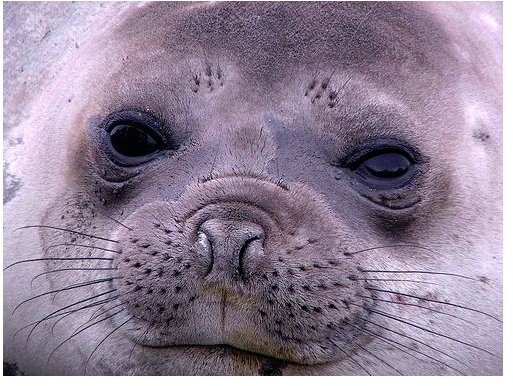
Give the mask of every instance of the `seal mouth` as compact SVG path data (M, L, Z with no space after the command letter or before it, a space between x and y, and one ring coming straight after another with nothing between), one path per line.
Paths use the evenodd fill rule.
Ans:
M187 329L183 331L171 331L165 326L157 324L153 321L144 323L141 319L138 323L132 316L133 330L142 332L142 334L128 334L127 338L142 349L155 350L151 355L158 356L162 354L169 355L186 350L200 356L216 352L220 349L224 349L227 353L239 357L243 354L252 359L267 358L300 365L318 365L341 360L350 351L354 348L353 342L359 338L360 328L351 328L357 321L349 321L350 318L338 325L328 323L328 329L320 335L286 336L276 329L273 333L259 329L251 328L248 318L243 317L248 324L245 328L238 326L223 329L222 334L217 336L209 336L208 332L199 330L195 327L192 332ZM209 324L209 329L214 329L217 323ZM322 323L319 319L318 329L322 331ZM179 324L175 328L182 330ZM302 328L306 331L306 323ZM239 313L244 314L242 308ZM306 321L297 321L301 323Z
M207 355L223 353L226 355L237 358L245 357L257 360L262 362L262 365L269 367L271 363L273 367L282 369L284 367L290 364L294 364L304 366L313 366L322 364L337 360L336 358L329 360L310 362L301 361L278 355L271 355L264 353L241 348L228 344L214 344L210 345L192 344L159 346L143 343L136 343L140 348L147 350L155 351L155 355L166 353L172 353L181 350L193 351L197 355ZM273 374L277 376L282 374Z
M210 358L218 356L236 358L237 361L243 360L245 364L253 368L252 374L258 373L258 375L284 375L283 370L289 366L296 365L305 366L304 364L255 352L245 350L229 345L220 344L218 345L178 345L174 346L158 347L146 345L138 345L143 349L156 356L162 356L166 354L173 355L179 350L191 354L195 357L200 357Z
M270 358L281 361L291 363L299 363L292 360L289 360L271 355L267 355L259 352L239 348L229 344L214 344L210 345L194 344L169 345L163 346L158 346L149 344L141 343L136 343L141 347L159 351L184 349L193 350L211 351L224 350L235 355L243 354L253 356L264 358Z
M177 351L188 350L189 352L192 350L199 355L217 352L221 348L228 354L238 357L243 355L253 358L269 358L288 363L293 363L301 365L313 365L331 362L339 358L340 354L335 347L323 347L330 352L320 352L317 342L311 341L297 342L293 346L285 342L281 342L277 337L270 342L269 339L262 336L262 340L267 340L267 346L259 346L258 341L244 340L229 342L221 340L219 343L212 343L204 342L190 343L182 341L178 343L163 342L161 343L151 339L141 341L132 337L130 339L138 346L144 349L155 350L154 355L159 355L163 353L173 353ZM331 345L329 343L330 339L327 339L326 346Z

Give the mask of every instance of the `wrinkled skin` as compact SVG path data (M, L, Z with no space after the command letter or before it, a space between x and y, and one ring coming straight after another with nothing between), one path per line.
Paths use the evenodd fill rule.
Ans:
M502 133L501 7L495 4L408 3L272 4L133 4L105 6L104 12L91 17L79 49L61 56L55 75L26 103L30 115L7 133L6 152L10 174L18 183L4 209L5 266L28 259L46 259L13 265L4 274L4 358L26 374L270 374L275 375L502 374ZM117 166L107 157L103 120L121 110L139 111L159 118L170 147L145 164L130 168ZM416 176L400 188L385 191L369 188L339 163L356 149L379 139L400 141L418 156Z

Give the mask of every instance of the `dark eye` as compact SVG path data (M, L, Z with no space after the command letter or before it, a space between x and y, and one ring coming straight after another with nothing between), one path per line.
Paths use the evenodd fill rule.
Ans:
M150 155L159 150L159 144L157 139L143 128L137 126L129 123L121 123L113 127L110 133L110 141L115 151L126 157L142 157Z
M122 166L136 166L146 162L154 158L164 147L163 139L156 129L157 122L146 117L139 113L136 113L129 117L124 116L112 119L108 124L106 128L108 153L113 161Z
M354 172L364 183L375 189L394 189L399 188L407 184L413 176L416 169L416 165L412 156L404 150L399 148L377 148L355 156L348 166L350 171Z

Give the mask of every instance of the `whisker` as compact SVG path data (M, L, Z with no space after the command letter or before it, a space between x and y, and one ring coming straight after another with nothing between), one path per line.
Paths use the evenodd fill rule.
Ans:
M106 336L100 342L91 353L88 358L85 365L84 370L84 375L86 375L87 371L87 367L90 360L94 353L95 353L102 343L103 343L114 333L121 328L126 324L134 318L132 317L131 317L115 328Z
M135 289L125 292L123 292L118 295L108 298L106 302L104 303L108 303L122 296L124 296L132 293L137 291ZM101 306L100 308L93 312L93 313L89 318L89 322L94 319L96 318L96 313L101 310Z
M82 244L66 243L59 243L61 244L56 244L48 246L45 250L45 254L50 249L62 246L71 246L88 248L101 250L104 251L116 253L118 254L122 252L119 251L110 249L96 246Z
M413 280L401 279L397 279L377 278L363 278L351 277L351 276L347 278L354 281L380 281L401 282L408 282L424 284L437 285L439 285L439 283L428 282L424 281Z
M53 302L55 302L58 295L61 294L62 291L58 291L54 293L53 292L52 301ZM119 279L122 277L113 277L111 278L104 278L107 279L112 279L107 281L111 281L115 279ZM80 284L84 284L82 283L77 283ZM97 280L101 280L103 279L99 279ZM93 279L96 280L98 279ZM75 285L74 283L73 285Z
M95 310L86 322L80 325L75 331L76 332L77 330L98 317L99 316L106 313L111 310L115 308L125 304L129 302L128 301L118 304L106 310L104 310L98 314L96 313L102 310L102 306L105 304L109 303L123 296L135 291L136 290L132 290L127 292L121 293L112 297L99 301L94 304L90 305L92 307L99 305L98 309ZM55 328L55 323L54 326Z
M93 318L90 317L86 322L82 324L73 331L73 333L77 332L80 328L84 327L87 323L89 323L95 319L96 319L102 315L103 315L114 309L119 307L122 306L128 302L126 300L125 302L118 304L115 305L105 310L104 310L98 314Z
M39 225L30 225L28 226L23 226L15 229L14 232L25 229L34 228L44 228L56 230L59 230L92 238L101 240L115 243L119 243L119 241L114 240L97 236L88 234L82 232L71 230L66 228L62 228L53 226Z
M355 341L353 343L362 350L366 352L373 357L377 359L399 374L401 375L405 375L403 373L396 369L381 358L376 355L372 353L368 350L360 345ZM342 329L340 332L348 339L348 337Z
M399 247L404 248L404 247L409 248L415 248L424 250L428 251L433 254L438 255L435 251L431 249L426 247L413 244L391 244L393 245L388 245L372 247L355 251L349 252L349 251L344 253L344 255L349 256L350 256L370 251L374 250Z
M432 346L418 339L412 337L400 332L391 329L379 324L369 320L361 317L357 317L357 318L374 325L377 327L398 335L405 338L409 339L424 346L429 348L451 359L452 359L462 365L467 367L467 365L456 358L435 347ZM353 304L354 305L358 306L359 305Z
M118 293L120 294L115 296L107 299L105 300L109 300L106 303L117 299L118 298L122 296L127 295L137 291L134 289L126 292L120 293ZM89 321L91 321L95 316L97 312L101 310L101 307L98 309L90 316Z
M361 272L370 273L382 273L405 274L430 274L435 275L450 276L462 278L474 281L478 281L480 280L474 278L458 274L453 273L441 272L430 271L412 270L407 270L403 271L397 270L370 270L360 269Z
M441 364L455 371L461 375L466 375L466 374L455 368L440 360L422 352L399 342L395 340L380 335L375 332L348 322L344 320L344 323L348 324L368 334L373 336L378 339L383 341L393 347L408 355L409 355L416 359L420 359L406 350L400 348L394 345L393 343L424 356Z
M74 314L74 312L79 311L83 309L91 308L99 305L99 309L101 309L101 306L115 299L120 297L120 295L118 295L113 298L110 298L99 301L92 304L73 311ZM70 315L72 312L71 312L56 321L52 327L52 334L53 336L53 331L57 323L63 319L64 318ZM85 323L81 325L85 325ZM89 319L88 322L90 321Z
M69 305L59 309L47 315L38 321L29 324L23 327L16 331L13 337L13 339L15 339L16 335L23 330L35 324L35 326L27 338L28 341L28 339L35 328L41 323L52 318L60 316L64 314L59 314L59 312L61 312L69 308L79 304L93 299L113 292L117 289L113 289L97 295L92 296L88 298L81 300Z
M97 284L104 282L108 282L121 277L112 277L110 278L103 278L82 283L78 283L70 286L59 289L46 292L35 296L23 301L16 306L12 313L13 315L17 309L24 304L30 301L34 300L43 296L51 294L69 290L79 288L86 286Z
M78 257L75 257L71 258L43 258L31 259L21 260L13 263L2 269L4 271L14 266L19 264L32 262L43 261L70 261L85 260L106 261L112 261L115 259L111 258L96 258L90 257L82 258Z
M211 177L212 179L212 174L214 169L215 163L216 165L218 155L220 148L221 141L221 137L219 137L215 155L214 154L214 159L211 165L211 167L208 175L210 179Z
M396 341L391 339L388 339L380 335L376 334L369 330L358 326L354 324L350 323L346 321L341 321L344 323L350 325L350 326L359 330L367 334L385 342L386 343L390 346L404 353L405 354L410 356L415 359L419 360L420 358L405 350L398 347L392 343L390 342L393 342L399 345L401 345L399 342ZM403 345L402 346L410 350L414 351L416 350L405 345Z
M345 45L346 48L349 48L351 43L357 34L359 32L360 28L369 17L372 12L377 5L379 3L375 2L370 8L362 18L355 29L353 33Z
M367 13L359 24L355 30L348 43L347 42L345 46L349 48L349 44L353 39L358 31L361 25L370 15L374 8L378 3L375 3ZM369 62L368 58L362 62L358 68L356 68L348 78L341 89L345 87L350 80L356 75L361 68Z
M99 311L97 309L89 318L87 322L90 322L102 315L106 313L110 310L112 309L128 303L128 301L125 301L123 302L113 306L112 307L97 314L95 314ZM110 299L109 300L108 302L115 300L121 296L122 295L120 295Z
M91 325L87 326L76 332L71 335L66 339L58 345L56 347L50 354L47 360L48 365L50 361L55 352L67 342L82 332L95 325L109 319L118 314L122 312L124 309L120 310L115 313L91 324Z
M352 342L362 350L366 352L370 355L377 359L399 374L403 376L404 374L391 365L381 358L371 352L362 346L357 343L358 342Z
M369 312L375 313L390 319L409 325L413 327L424 331L447 339L464 345L478 350L486 353L494 357L498 357L497 355L489 351L478 346L472 344L452 337L432 330L404 320L383 312L374 310L369 310Z
M165 228L164 224L160 221L154 213L151 213L151 215L160 226Z
M132 231L132 229L124 224L120 221L100 211L99 212L99 213L113 221L119 225L123 226L125 228L130 231Z
M74 310L66 312L64 312L66 313L62 316L52 325L51 332L52 337L54 337L55 336L54 331L56 326L60 321L73 314L76 312L80 311L80 309L78 310ZM28 345L28 339L30 336L27 339L26 344L26 348ZM93 304L92 306L94 306Z
M150 328L153 327L154 323L153 321L152 323L150 323L146 329L139 337L139 339L144 339ZM134 344L129 354L128 359L128 363L130 363L131 359L131 357L137 345L137 341L134 341Z
M89 322L96 318L98 312L102 310L102 307L100 307L94 311L89 318L88 321ZM120 294L113 297L108 298L104 304L108 303L117 299L123 295L127 294L126 293L124 294ZM131 290L130 292L132 292ZM102 314L101 312L100 314Z
M339 97L340 94L341 96L341 92L345 87L353 78L356 74L356 72L351 74L350 74L345 81L341 86L337 88L336 92L337 100Z
M64 268L62 269L58 269L44 272L37 275L31 280L30 285L32 287L33 281L39 277L53 273L61 272L66 271L100 271L113 270L117 270L117 268Z
M367 375L372 376L372 375L366 368L353 358L343 349L334 341L332 339L328 338L328 342L329 341L339 349L342 353L346 355L347 358L354 363L364 371Z
M414 295L390 290L380 289L372 287L364 287L367 289L373 291L388 293L405 296L408 297L424 301L440 304L446 305L475 312L489 317L501 323L503 322L496 317L483 311L478 310L473 308L457 304L449 302L434 300Z
M358 297L378 301L394 304L410 306L428 310L435 313L440 314L446 315L460 320L475 326L476 325L472 322L453 314L444 312L443 311L435 310L431 308L411 303L406 303L395 301L384 299L377 298L361 295L355 295Z

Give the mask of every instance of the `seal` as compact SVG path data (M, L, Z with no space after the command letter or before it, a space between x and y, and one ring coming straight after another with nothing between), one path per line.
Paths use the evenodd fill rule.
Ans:
M27 104L28 116L8 131L7 156L11 187L5 208L4 347L7 362L25 374L278 375L389 375L502 374L502 272L501 5L486 3L356 3L189 3L106 4L103 11L80 18L97 28L84 28L79 48L61 54L54 74Z

